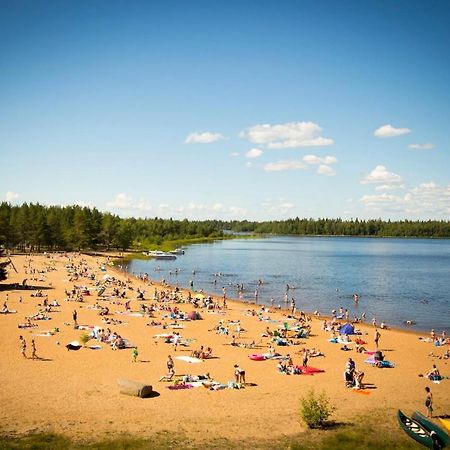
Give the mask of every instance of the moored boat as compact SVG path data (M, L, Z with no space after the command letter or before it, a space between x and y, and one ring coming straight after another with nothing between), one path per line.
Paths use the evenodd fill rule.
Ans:
M180 248L176 248L176 249L169 252L170 254L175 255L184 255L185 253L185 251L184 250Z
M149 251L148 253L147 251L147 256L154 258L158 260L175 260L176 258L176 256L174 254L168 253L161 251Z
M407 416L400 410L398 410L398 420L400 425L407 434L412 438L421 444L428 448L433 449L433 440L429 432L418 422L412 419Z

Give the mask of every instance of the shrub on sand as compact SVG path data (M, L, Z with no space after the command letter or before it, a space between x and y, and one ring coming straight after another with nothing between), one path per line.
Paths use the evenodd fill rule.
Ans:
M307 395L300 400L300 419L310 428L323 428L326 421L332 414L335 409L330 403L330 400L324 391L318 396L312 388L307 394Z
M90 335L86 333L82 333L80 336L80 341L84 347L85 345L86 347L87 342L91 339Z

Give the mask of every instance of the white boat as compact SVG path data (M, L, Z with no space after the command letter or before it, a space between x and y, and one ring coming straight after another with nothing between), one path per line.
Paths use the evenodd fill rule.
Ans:
M158 260L175 260L176 258L176 256L174 254L168 253L161 251L149 251L148 253L147 251L147 256L154 258Z
M179 248L176 249L169 252L169 253L173 255L184 255L185 253L185 251L183 249Z

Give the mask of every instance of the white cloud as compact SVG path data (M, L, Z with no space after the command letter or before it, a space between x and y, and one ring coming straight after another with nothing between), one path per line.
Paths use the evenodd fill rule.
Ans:
M264 165L264 170L268 172L273 172L277 171L307 169L307 166L300 160L287 160L283 161L280 161L276 162L268 163Z
M262 124L256 125L245 130L240 133L240 137L246 138L253 143L266 145L271 149L279 149L318 146L334 145L334 140L320 136L322 129L320 126L312 122L289 122L291 123L273 125L269 124Z
M434 144L430 143L425 143L421 144L410 144L408 147L408 149L417 150L430 150L434 148L435 146Z
M410 133L411 130L407 128L396 128L389 124L387 124L375 130L374 135L377 137L382 138L395 137L406 134Z
M385 166L381 165L378 165L365 177L361 180L361 184L372 184L395 185L400 185L403 181L401 176L387 170Z
M253 148L247 152L246 155L247 158L256 158L260 157L263 153L264 152L260 149L256 148Z
M194 132L189 134L186 138L184 142L186 144L191 144L195 143L206 144L214 142L225 138L219 133L205 132Z
M319 156L313 155L306 155L303 157L303 161L308 164L323 164L327 165L330 164L334 164L337 162L337 158L333 156L317 157Z
M396 195L385 193L363 196L360 200L365 206L370 211L387 215L394 213L400 217L406 217L420 219L429 219L436 218L448 220L450 216L450 185L444 186L440 186L433 182L422 183L411 189L403 195Z
M399 189L403 189L406 187L402 184L380 184L382 185L377 185L375 188L375 190L379 192L388 191Z
M5 195L6 202L10 203L17 199L19 196L19 194L11 191L8 191Z
M228 155L231 157L238 157L239 155L239 153L237 152L232 152Z
M253 163L249 161L246 162L246 167L249 168L253 167Z
M263 215L265 217L274 217L278 218L283 217L288 217L292 213L292 209L296 206L285 199L281 198L277 200L273 200L269 199L265 201L261 204L261 208L258 209Z
M318 168L317 173L321 175L329 176L333 176L336 175L336 171L327 165L320 165Z
M110 207L119 209L123 209L130 208L132 205L132 198L127 195L127 194L123 193L119 193L115 198L113 201L107 203L107 206Z

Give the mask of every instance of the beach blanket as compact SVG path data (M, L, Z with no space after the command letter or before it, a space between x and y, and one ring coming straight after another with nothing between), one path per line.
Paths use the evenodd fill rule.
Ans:
M6 311L0 311L0 314L14 314L18 312L15 310L8 310Z
M188 356L176 356L175 359L183 361L189 363L200 363L204 361L202 359Z
M391 362L386 360L382 361L377 361L372 357L373 358L369 358L364 361L365 363L375 365L380 368L394 368L395 366L395 364Z
M306 366L306 368L302 366L298 366L298 367L301 371L302 374L307 375L313 375L317 373L323 373L326 371L321 369L312 367L313 366Z
M102 346L100 345L92 345L88 347L93 350L97 350L102 349Z

